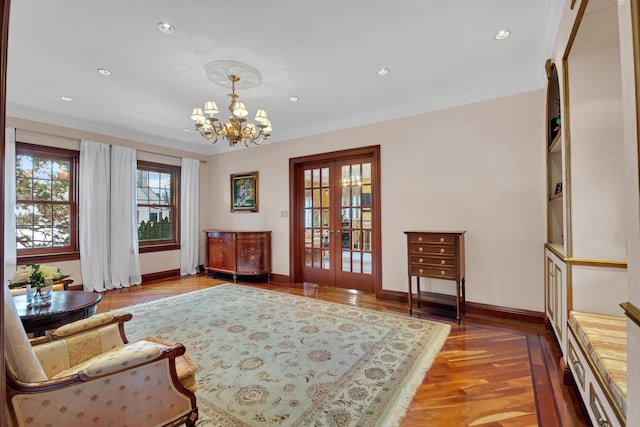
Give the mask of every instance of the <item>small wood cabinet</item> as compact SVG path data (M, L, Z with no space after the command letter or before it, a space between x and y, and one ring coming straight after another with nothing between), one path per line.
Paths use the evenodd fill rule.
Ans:
M266 275L269 282L271 277L271 231L237 231L215 230L205 230L206 236L206 261L205 270L214 274L217 272L231 274L235 284L238 276L249 276Z
M455 307L456 313L456 319L459 325L465 310L465 276L464 231L405 231L407 238L408 268L408 290L409 314L412 315L414 303L420 308L424 306L431 306L435 308ZM456 285L456 291L455 296L421 291L420 286L420 278L434 278L455 281ZM413 294L412 282L412 276L416 277L417 294Z

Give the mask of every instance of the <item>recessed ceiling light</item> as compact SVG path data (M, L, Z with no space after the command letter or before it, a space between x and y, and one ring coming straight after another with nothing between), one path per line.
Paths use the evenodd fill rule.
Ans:
M61 96L60 98L62 101L69 102L73 101L73 98L68 96Z
M299 97L297 96L290 96L290 101L295 102L297 102L299 99Z
M98 68L97 71L100 74L107 77L111 75L112 74L111 71L105 68Z
M510 31L508 30L500 30L499 32L494 35L495 39L498 40L506 39L510 35Z
M383 68L385 67L381 68L380 68L377 70L377 74L381 76L384 76L388 74L390 70L387 68Z
M157 24L159 29L163 32L169 34L173 33L175 31L175 27L172 25L166 22L161 22Z
M188 133L189 131L190 133L190 129L188 128L183 128L183 131Z

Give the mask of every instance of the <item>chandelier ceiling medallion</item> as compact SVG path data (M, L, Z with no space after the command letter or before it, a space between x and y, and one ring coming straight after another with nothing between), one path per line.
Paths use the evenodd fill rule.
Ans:
M198 107L194 108L191 117L194 121L196 130L211 143L216 143L219 138L226 138L231 146L235 146L239 141L248 147L250 143L260 145L269 137L272 130L266 110L258 109L255 116L256 123L247 122L248 109L235 92L236 86L241 87L240 81L243 77L243 88L254 87L260 84L261 76L258 71L244 64L231 61L215 61L205 65L204 70L207 77L216 84L226 86L230 84L232 92L228 95L231 99L228 110L230 114L227 122L222 122L213 116L219 112L217 105L214 101L206 101L203 108Z

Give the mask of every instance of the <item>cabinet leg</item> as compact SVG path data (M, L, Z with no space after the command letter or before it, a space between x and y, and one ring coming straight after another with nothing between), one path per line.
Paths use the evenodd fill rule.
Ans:
M463 276L462 281L462 314L465 315L466 315L466 300L465 283L465 279Z
M457 324L460 325L461 321L461 283L460 281L456 281L456 316Z
M233 276L233 280L234 284L237 283L237 276L235 273Z
M412 291L411 276L408 276L408 297L409 311L409 315L412 316Z

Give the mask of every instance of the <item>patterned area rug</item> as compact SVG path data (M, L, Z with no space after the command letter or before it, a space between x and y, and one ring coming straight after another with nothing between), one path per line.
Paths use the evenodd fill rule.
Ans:
M153 336L172 342L182 342L198 367L196 396L200 415L199 426L386 426L397 425L450 331L450 325L377 312L313 299L231 284L226 284L161 300L128 307L116 311L133 313L133 319L125 325L129 340Z

